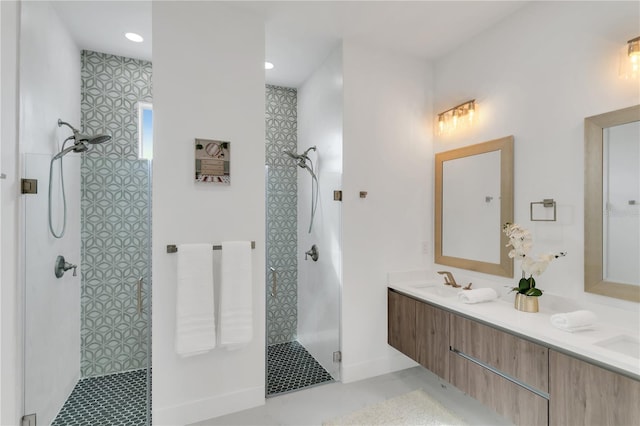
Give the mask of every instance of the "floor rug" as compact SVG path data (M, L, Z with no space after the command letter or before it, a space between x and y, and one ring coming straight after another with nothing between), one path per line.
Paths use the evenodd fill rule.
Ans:
M322 424L325 426L363 425L466 425L463 421L429 396L422 390L418 390L372 405Z

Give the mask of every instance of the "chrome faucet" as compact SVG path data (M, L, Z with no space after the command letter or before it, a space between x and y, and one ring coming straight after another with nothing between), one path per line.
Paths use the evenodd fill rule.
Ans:
M462 287L458 284L457 284L451 272L445 271L439 271L436 273L443 275L444 275L444 281L445 279L444 285L448 285L453 287L454 288L458 288Z

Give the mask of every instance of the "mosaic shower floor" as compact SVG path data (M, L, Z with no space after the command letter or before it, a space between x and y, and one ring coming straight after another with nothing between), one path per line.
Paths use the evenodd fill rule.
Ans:
M145 368L134 371L98 377L84 378L79 381L51 426L142 426L147 424L146 419L147 412L146 407L147 394L146 373Z
M267 396L272 396L316 385L322 383L334 381L331 376L307 351L300 343L295 341L291 342L278 344L268 346L267 355L268 360L267 365Z

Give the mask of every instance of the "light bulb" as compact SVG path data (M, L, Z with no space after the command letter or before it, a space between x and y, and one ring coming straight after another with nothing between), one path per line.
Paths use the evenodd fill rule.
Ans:
M475 113L475 103L473 102L472 101L469 105L468 113L469 117L468 119L469 123L473 123L473 121Z

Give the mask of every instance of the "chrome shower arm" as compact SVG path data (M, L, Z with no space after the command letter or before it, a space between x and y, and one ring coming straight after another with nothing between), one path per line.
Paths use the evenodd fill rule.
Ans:
M78 130L73 127L73 126L68 123L63 121L60 119L58 119L58 127L62 127L64 125L70 128L74 133L78 133Z

